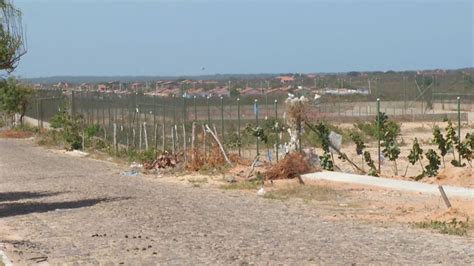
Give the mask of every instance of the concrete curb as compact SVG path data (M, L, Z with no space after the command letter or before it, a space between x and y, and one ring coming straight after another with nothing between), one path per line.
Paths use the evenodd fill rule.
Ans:
M13 263L12 262L1 249L0 251L0 261L6 266L13 266Z
M412 191L417 192L440 195L437 185L418 182L375 177L337 172L329 172L325 171L316 173L308 174L302 176L303 180L323 180L359 184L380 187L398 190ZM451 186L446 186L442 185L448 197L458 197L474 199L474 189Z

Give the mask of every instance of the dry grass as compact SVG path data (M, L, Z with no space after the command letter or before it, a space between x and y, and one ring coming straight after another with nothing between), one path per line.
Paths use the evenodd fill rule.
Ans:
M200 151L196 149L190 153L189 158L193 158L188 161L186 165L186 169L190 171L199 171L205 169L222 167L226 165L225 159L220 150L218 145L214 144L209 152L208 151L207 157L203 155Z
M261 183L257 181L242 181L238 182L221 185L220 187L221 189L232 190L256 190L261 187Z
M208 183L208 179L204 177L205 178L189 178L187 181L192 184L193 187L201 187L201 185Z
M272 191L266 193L264 197L270 199L282 200L286 200L292 198L297 198L302 199L305 201L310 201L314 200L319 201L327 201L336 199L339 196L341 196L341 193L333 189L326 187L322 186L310 185L292 185L287 187Z
M0 138L16 138L14 139L28 138L34 136L34 133L29 131L11 130L0 131Z

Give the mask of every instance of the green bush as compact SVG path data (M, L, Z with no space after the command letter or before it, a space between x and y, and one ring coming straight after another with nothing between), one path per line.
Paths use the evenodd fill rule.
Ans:
M58 131L61 138L64 142L67 149L81 149L82 145L81 126L83 122L82 120L82 116L76 115L70 115L69 110L67 106L61 108L59 112L50 120L50 124L52 128L56 129Z

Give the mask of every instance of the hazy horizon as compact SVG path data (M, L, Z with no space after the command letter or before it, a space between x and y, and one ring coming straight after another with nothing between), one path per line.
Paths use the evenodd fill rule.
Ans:
M21 9L28 39L28 53L23 59L14 75L30 78L58 76L192 76L222 74L325 73L357 71L406 71L428 69L448 69L471 68L474 60L473 45L473 17L474 9L472 1L359 1L355 3L347 1L278 1L272 2L264 0L248 1L215 1L183 0L175 2L167 1L50 1L15 0L15 4Z

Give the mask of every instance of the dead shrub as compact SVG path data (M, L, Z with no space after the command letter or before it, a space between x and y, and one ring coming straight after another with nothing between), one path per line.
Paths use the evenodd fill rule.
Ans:
M205 159L204 157L199 150L195 149L190 152L191 153L189 157L188 156L189 159L186 164L186 169L190 171L198 171L202 169L205 164Z
M199 171L205 168L219 168L225 166L226 162L224 156L223 156L219 147L217 144L213 144L212 147L206 156L203 155L202 152L196 149L190 153L189 159L186 165L186 169L190 171Z
M308 173L315 169L313 168L308 160L303 153L294 152L287 155L284 159L280 161L272 167L265 173L265 177L267 180L284 179L288 179L299 178L303 174Z

